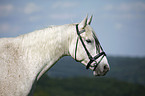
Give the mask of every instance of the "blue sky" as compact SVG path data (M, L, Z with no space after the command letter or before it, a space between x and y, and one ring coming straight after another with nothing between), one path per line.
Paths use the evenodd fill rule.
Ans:
M145 56L145 4L145 0L22 0L24 1L16 0L0 0L0 38L5 37L13 37L28 33L33 31L47 27L50 25L60 25L80 22L88 13L89 16L93 14L93 21L91 26L92 26L96 33L103 48L106 52L109 55L118 56Z

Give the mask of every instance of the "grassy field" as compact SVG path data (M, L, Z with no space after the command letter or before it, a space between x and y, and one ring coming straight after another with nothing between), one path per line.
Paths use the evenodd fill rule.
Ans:
M50 78L46 75L44 75L39 81L34 92L34 96L145 96L145 87L141 85L130 83L120 81L115 79L107 78L89 78L85 77L69 78Z

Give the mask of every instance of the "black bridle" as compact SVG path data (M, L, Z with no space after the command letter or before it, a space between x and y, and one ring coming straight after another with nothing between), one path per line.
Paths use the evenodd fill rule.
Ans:
M78 23L76 26L76 29L78 37L76 43L75 56L75 60L77 60L76 56L77 52L78 40L80 39L81 42L86 52L88 57L90 60L87 65L86 68L87 69L91 68L89 67L94 67L93 72L97 67L100 62L101 62L104 57L105 55L106 57L106 55L101 46L100 46L102 50L101 54L99 51L99 54L95 55L97 56L92 57L87 48L83 40L82 39L81 35L80 34L84 32L85 32L85 30L79 31L78 27ZM99 62L94 61L99 58L100 57L101 57L102 55L102 57ZM95 62L94 65L90 65L94 62Z

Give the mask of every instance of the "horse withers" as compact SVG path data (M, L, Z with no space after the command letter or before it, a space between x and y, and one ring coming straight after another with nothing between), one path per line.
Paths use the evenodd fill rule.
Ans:
M68 24L59 26L53 26L43 29L39 30L23 35L13 38L1 38L0 41L0 96L25 96L29 95L30 91L32 91L32 88L40 77L56 63L61 57L66 56L72 56L76 61L80 62L85 65L87 69L89 69L93 70L95 76L101 76L106 74L109 70L109 65L107 60L106 55L101 46L96 36L94 31L91 27L90 25L92 20L92 16L90 19L85 18L85 19L81 21L81 23L72 24Z

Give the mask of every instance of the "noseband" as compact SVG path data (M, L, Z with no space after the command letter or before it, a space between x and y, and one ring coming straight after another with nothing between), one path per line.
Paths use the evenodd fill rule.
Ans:
M88 63L86 67L86 69L89 69L90 67L94 67L93 70L94 71L97 67L100 62L101 62L104 57L105 55L106 57L106 55L102 48L101 47L102 51L102 52L98 54L95 55L97 56L92 57L85 44L83 40L82 39L82 38L80 34L84 32L85 32L85 30L79 31L78 27L78 23L76 26L76 29L78 37L76 43L75 56L75 60L77 60L76 57L77 52L78 40L80 39L81 42L85 50L90 61ZM99 62L94 61L99 58L100 57L101 57L102 55L102 57ZM95 62L94 65L90 65L94 62Z

